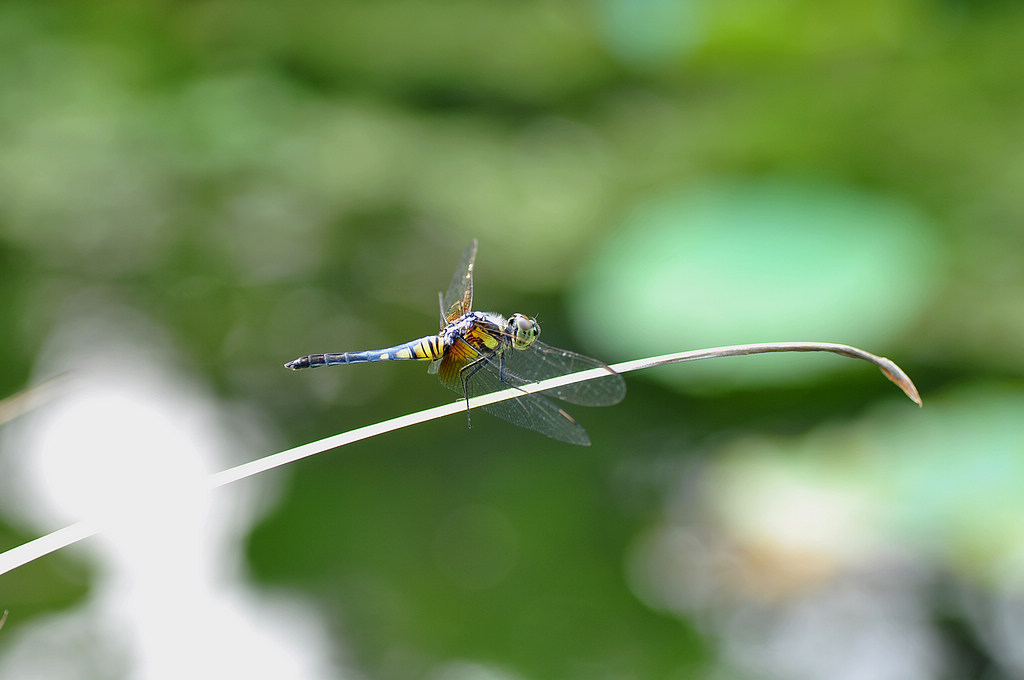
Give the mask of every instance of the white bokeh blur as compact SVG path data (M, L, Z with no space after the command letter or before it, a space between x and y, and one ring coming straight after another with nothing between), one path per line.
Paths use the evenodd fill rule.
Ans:
M265 478L214 490L208 476L242 458L254 458L269 452L270 440L253 415L223 406L179 370L165 338L133 312L105 307L88 314L89 321L69 321L41 353L40 378L70 370L58 397L6 426L0 458L6 471L0 483L0 512L29 533L43 534L84 519L100 531L71 549L89 563L94 577L88 596L74 611L41 616L4 632L10 637L0 658L0 677L63 680L94 678L318 678L351 677L337 658L337 642L328 638L324 623L312 606L293 598L259 593L247 586L242 555L245 535L273 492Z

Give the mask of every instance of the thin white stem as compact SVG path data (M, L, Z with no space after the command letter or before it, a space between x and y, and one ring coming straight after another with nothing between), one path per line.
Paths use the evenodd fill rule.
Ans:
M93 535L98 531L89 522L81 521L23 544L0 554L0 575Z
M793 342L749 344L690 351L625 362L610 367L619 374L669 364L702 359L776 352L798 352L821 351L864 360L874 364L911 399L920 406L922 401L910 378L892 361L850 346L832 343ZM464 411L467 402L461 399L452 403L385 421L309 443L255 460L211 475L210 482L213 487L219 487L328 450L395 430ZM79 522L0 554L0 575L96 533L97 529L89 522ZM554 378L525 386L521 389L515 388L471 398L468 407L474 408L521 396L607 375L604 369L598 368Z

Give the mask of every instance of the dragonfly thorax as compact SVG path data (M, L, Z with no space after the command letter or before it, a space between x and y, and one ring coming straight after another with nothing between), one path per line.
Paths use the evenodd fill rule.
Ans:
M439 333L442 345L451 346L463 343L482 353L498 352L510 347L516 350L524 350L531 347L540 334L539 324L533 319L522 314L514 314L507 320L501 315L494 313L472 311L447 324Z

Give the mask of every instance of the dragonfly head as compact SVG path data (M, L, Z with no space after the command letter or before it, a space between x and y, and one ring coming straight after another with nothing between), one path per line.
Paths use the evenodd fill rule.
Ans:
M521 314L517 313L512 315L508 321L507 331L512 340L513 349L522 350L527 349L540 336L540 328L536 320Z

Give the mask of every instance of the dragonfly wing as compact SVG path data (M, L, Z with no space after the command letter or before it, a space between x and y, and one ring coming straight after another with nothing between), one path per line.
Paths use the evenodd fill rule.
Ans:
M503 383L500 368L500 353L486 358L464 343L452 346L440 363L438 373L442 383L460 395L473 397L523 385L529 383L508 372ZM583 427L569 414L552 401L538 394L524 393L522 397L511 399L482 407L485 411L514 425L534 430L550 437L570 443L585 446L591 443ZM463 383L463 368L468 374L472 372L465 387Z
M549 390L545 393L571 403L589 406L610 406L618 403L625 397L626 387L623 378L602 362L567 350L559 349L537 341L524 350L510 350L506 352L505 370L523 382L534 382L594 368L603 368L607 375Z
M471 311L473 294L473 272L477 248L477 242L475 238L469 245L465 251L453 277L447 292L444 296L441 303L443 322L450 322Z
M568 413L554 402L539 394L530 394L519 398L511 399L482 407L485 411L514 425L533 430L555 439L576 445L589 446L591 441L584 428ZM508 388L495 378L495 387ZM485 368L481 373L496 374Z
M466 342L454 342L447 349L437 365L436 373L443 384L453 390L465 396L461 373L462 369L475 361L480 360L482 355L474 348ZM472 393L468 396L474 396L480 392Z

